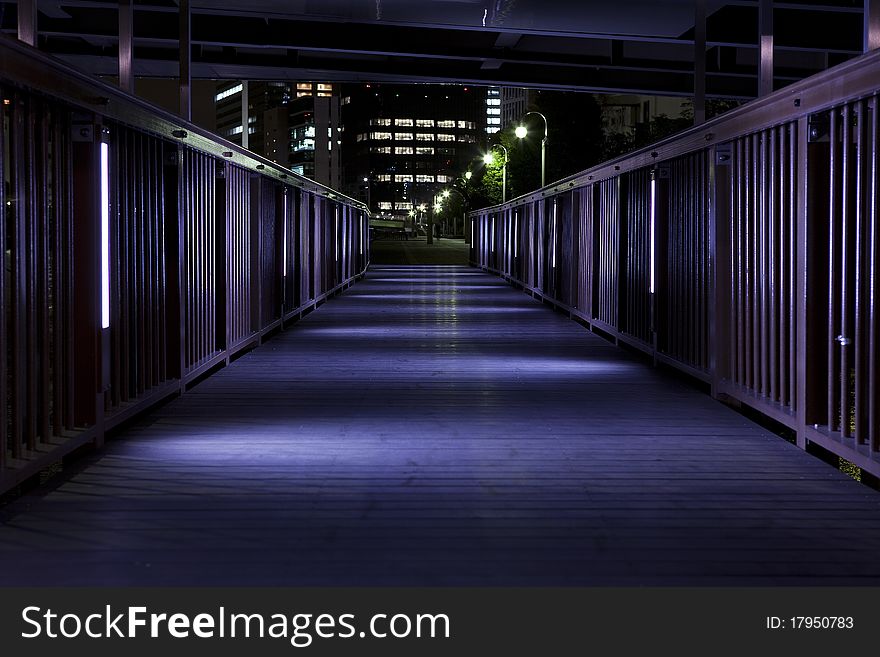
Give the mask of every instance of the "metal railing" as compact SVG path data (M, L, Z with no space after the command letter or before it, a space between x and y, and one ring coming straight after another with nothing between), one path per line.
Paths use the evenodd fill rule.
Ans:
M710 384L713 395L746 404L795 431L800 447L813 442L880 477L880 330L878 326L877 289L880 242L878 179L880 52L875 51L753 102L653 146L599 165L502 205L472 212L472 263L497 274L576 317L592 329Z
M165 397L184 392L188 384L353 283L366 269L369 259L367 209L363 204L293 173L159 109L74 70L21 43L0 38L0 165L5 183L0 193L5 225L0 232L0 308L0 493L7 490L86 443L101 445L108 430Z

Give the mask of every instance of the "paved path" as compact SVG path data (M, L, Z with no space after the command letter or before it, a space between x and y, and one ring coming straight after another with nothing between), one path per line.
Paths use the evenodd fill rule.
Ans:
M0 584L137 584L324 585L328 584L609 585L880 584L880 496L684 384L646 366L494 277L463 267L388 267L373 267L365 281L126 431L95 457L83 459L56 489L26 495L4 509L0 537Z
M392 240L388 239L376 240L371 243L371 261L376 265L398 264L417 265L468 265L469 245L460 239L435 239L432 245L428 245L424 237L416 239L404 240Z

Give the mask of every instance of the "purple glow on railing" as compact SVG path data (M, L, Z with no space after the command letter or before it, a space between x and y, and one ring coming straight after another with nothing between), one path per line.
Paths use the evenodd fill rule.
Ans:
M288 268L287 261L288 256L287 253L288 215L287 208L288 210L288 195L286 191L283 195L283 210L282 214L283 220L283 242L282 246L283 254L283 277L286 277Z
M518 257L518 211L514 211L513 234L513 254L514 258Z
M109 217L110 211L109 202L109 145L105 142L100 143L100 173L101 237L101 324L103 330L110 327L110 292Z
M649 208L650 238L649 252L650 263L649 267L650 271L650 278L649 291L652 295L655 291L655 281L656 271L655 258L656 254L655 241L656 193L656 181L652 172L650 188L650 204Z

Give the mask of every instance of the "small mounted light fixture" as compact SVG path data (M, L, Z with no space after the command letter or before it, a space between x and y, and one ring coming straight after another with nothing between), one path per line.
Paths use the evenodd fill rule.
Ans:
M188 134L185 130L180 129L172 131L172 135L176 138L182 139L187 138Z
M233 156L233 152L231 151L224 151L222 154L223 157L228 158L232 158Z
M262 164L257 164L256 167L257 170L261 170L265 169L265 166Z

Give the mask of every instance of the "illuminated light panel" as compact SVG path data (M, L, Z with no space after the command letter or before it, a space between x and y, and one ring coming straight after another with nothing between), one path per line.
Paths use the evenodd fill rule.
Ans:
M110 257L109 250L109 217L110 213L109 200L109 145L105 142L100 143L100 167L101 171L100 188L101 220L101 304L102 330L110 327L110 285L109 262Z
M655 202L656 194L656 181L652 175L650 193L649 220L650 225L649 236L649 256L650 260L649 269L650 269L649 276L649 292L654 295L655 289L655 228L656 206Z
M553 208L553 216L551 254L551 265L554 269L556 266L556 247L557 225L557 203L554 199Z
M339 259L339 210L338 205L335 209L335 241L335 260L338 261Z
M288 204L288 195L285 193L283 197L283 247L283 277L286 277L288 268L287 261L287 253L288 249L287 244L288 222L288 214L287 210Z
M518 252L518 212L514 212L513 237L513 254L516 259Z

